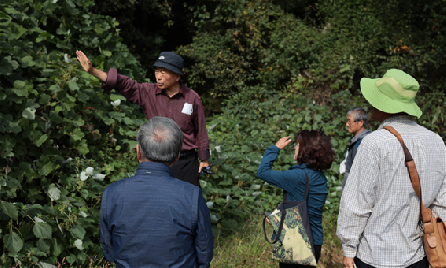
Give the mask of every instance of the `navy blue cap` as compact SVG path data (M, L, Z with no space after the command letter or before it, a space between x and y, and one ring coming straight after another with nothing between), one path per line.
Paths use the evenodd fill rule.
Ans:
M173 52L161 52L156 63L152 66L165 68L174 72L175 73L183 75L182 71L180 70L183 68L184 64L184 60L178 55Z

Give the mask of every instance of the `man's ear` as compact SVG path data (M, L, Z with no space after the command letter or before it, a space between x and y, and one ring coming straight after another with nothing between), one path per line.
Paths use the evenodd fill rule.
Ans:
M364 127L364 121L362 120L357 123L360 124L360 127Z
M137 157L140 163L142 162L141 158L142 160L141 150L139 144L137 144L136 147Z
M180 74L177 74L176 79L177 82L180 80L181 76Z
M180 153L178 153L178 155L175 160L172 164L173 164L178 161L180 157Z

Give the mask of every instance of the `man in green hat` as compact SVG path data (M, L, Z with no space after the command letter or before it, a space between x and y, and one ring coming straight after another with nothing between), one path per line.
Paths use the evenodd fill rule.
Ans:
M347 183L343 191L339 212L337 234L342 243L344 256L343 265L347 268L353 268L355 263L358 268L371 267L429 267L425 253L419 225L420 215L420 203L413 188L405 162L402 146L396 137L383 127L390 126L397 130L413 157L421 182L422 198L425 206L431 208L436 217L446 218L446 146L440 136L416 123L414 117L419 118L423 114L414 100L420 84L410 75L400 70L390 68L382 78L373 79L363 78L361 82L361 92L372 107L372 119L382 122L378 129L364 138L354 160Z

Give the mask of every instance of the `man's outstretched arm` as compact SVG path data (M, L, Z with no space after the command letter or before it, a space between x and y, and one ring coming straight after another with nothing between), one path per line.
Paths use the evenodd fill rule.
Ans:
M76 51L77 57L77 58L81 64L84 70L90 74L91 74L102 82L106 82L107 78L107 74L104 72L93 67L91 62L87 57L82 51Z

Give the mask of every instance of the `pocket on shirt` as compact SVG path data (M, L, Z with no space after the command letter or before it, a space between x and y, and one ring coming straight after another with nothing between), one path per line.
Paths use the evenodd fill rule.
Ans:
M184 132L182 133L193 133L193 121L194 115L189 115L181 113L181 114L179 117L180 122L177 122L177 123L182 131Z

